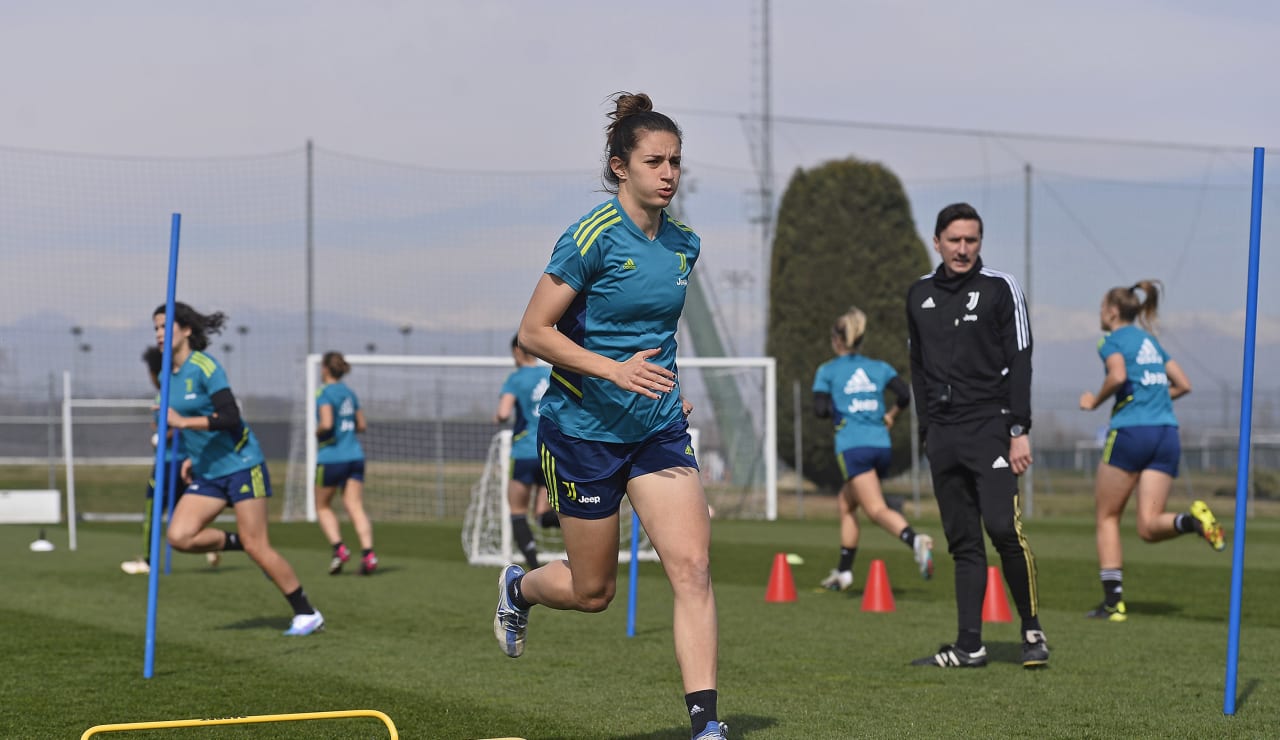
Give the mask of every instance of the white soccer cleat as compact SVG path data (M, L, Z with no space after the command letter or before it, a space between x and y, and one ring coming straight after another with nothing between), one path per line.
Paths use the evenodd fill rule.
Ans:
M220 565L221 557L220 553L216 551L205 552L206 561L210 568L216 568Z
M511 601L508 595L508 584L525 573L524 569L517 565L512 564L505 567L500 574L498 581L499 588L498 601L494 619L494 634L506 655L516 659L522 655L527 630L528 612L517 608Z
M145 574L149 574L150 570L149 564L144 559L137 559L122 562L120 566L122 571L129 575Z
M854 578L852 571L841 571L833 569L828 576L820 584L823 588L833 591L846 591L852 586Z
M290 628L282 634L288 636L306 636L318 631L323 630L325 622L321 614L318 610L311 614L295 614L292 620Z

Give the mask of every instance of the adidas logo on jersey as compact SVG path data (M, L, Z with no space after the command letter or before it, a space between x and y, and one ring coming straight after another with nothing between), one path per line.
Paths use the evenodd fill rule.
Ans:
M992 465L992 469L1002 469L1010 467L1008 463L1003 456L998 456Z
M936 305L932 297L930 295L922 302L921 307L923 309L930 309L935 307Z
M846 383L843 390L845 394L876 392L879 388L871 381L863 368L858 368Z
M1142 365L1152 364L1163 365L1162 357L1150 339L1144 339L1136 358L1136 363Z
M623 264L621 269L626 270L634 270L638 268L631 258L628 258Z

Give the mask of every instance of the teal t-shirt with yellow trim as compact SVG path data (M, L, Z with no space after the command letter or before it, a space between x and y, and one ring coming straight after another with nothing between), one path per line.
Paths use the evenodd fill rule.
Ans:
M659 349L650 362L676 372L676 326L683 310L687 286L700 251L700 238L688 227L665 213L656 236L651 240L633 223L615 198L599 206L568 228L556 245L545 273L558 277L578 293L557 324L558 330L581 347L621 362L642 350ZM621 389L607 380L586 377L556 366L540 412L567 436L606 442L636 442L650 437L653 433L682 419L678 386L655 400Z
M181 431L183 448L192 461L193 472L196 477L206 479L218 478L262 464L264 460L259 444L248 425L242 421L238 429L220 431L185 429ZM185 417L212 415L214 411L212 396L219 391L230 388L225 371L217 361L202 352L194 351L170 380L169 406Z

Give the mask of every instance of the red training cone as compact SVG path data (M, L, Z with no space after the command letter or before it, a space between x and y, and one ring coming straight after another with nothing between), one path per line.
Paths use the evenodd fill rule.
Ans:
M999 567L995 566L989 566L982 615L983 622L1013 622Z
M774 560L765 597L766 602L794 602L798 598L791 571L785 553L776 553Z
M871 562L861 607L862 611L879 612L895 612L895 604L884 560L876 559Z

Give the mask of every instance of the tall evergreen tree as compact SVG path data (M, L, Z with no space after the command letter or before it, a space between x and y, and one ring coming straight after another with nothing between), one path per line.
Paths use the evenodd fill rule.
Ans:
M767 353L777 359L778 399L778 450L781 457L794 466L793 381L800 381L804 476L825 489L837 489L842 482L834 453L831 421L814 417L811 386L818 365L834 356L829 340L833 320L853 305L865 311L869 327L860 352L890 363L909 382L909 360L904 297L909 284L930 269L929 252L916 231L909 203L898 177L883 165L850 158L795 172L780 203L772 255ZM908 415L902 415L892 432L895 471L905 469L911 460Z

